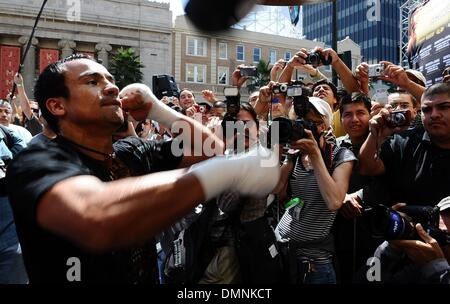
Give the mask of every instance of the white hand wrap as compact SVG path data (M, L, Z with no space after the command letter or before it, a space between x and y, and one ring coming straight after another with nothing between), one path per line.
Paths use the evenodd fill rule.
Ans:
M173 123L179 119L183 118L183 115L167 106L161 101L156 98L152 91L147 85L138 83L133 84L129 85L122 89L119 95L124 96L132 92L140 92L144 98L145 102L151 102L152 104L151 108L148 115L148 118L156 121L162 124L170 129Z
M190 172L194 173L199 180L203 188L207 200L216 197L221 193L228 190L235 190L242 194L257 197L263 197L271 192L275 187L279 181L280 173L278 158L278 153L269 150L260 146L254 148L247 153L242 154L230 157L216 157L197 164L191 167Z

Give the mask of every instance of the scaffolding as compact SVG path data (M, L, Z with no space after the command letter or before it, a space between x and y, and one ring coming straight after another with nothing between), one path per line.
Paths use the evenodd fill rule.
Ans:
M300 39L302 38L301 15L299 24L297 26L293 26L290 21L288 6L268 6L256 5L254 9L244 18L240 22L233 26L233 28L281 36Z
M409 37L409 24L411 13L419 6L428 1L426 0L407 0L400 8L400 65L409 68L409 64L407 50L408 43Z

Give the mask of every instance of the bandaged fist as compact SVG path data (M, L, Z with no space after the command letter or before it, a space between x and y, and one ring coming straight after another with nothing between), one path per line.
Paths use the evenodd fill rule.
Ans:
M172 123L181 118L183 115L167 106L161 101L157 99L149 87L143 84L136 83L127 86L120 91L119 96L122 102L122 109L127 112L137 121L141 121L147 118L157 121L171 128Z

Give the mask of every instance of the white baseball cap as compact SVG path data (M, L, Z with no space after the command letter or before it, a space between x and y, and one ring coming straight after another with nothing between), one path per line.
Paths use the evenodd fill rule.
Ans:
M411 69L407 69L405 70L406 74L408 74L414 76L415 78L419 80L419 81L422 86L426 86L426 79L422 73L416 70Z
M317 97L309 97L309 101L321 115L325 116L327 119L326 123L327 127L330 127L333 117L332 111L330 105L325 101L324 100Z
M440 208L440 211L443 211L450 208L450 196L449 196L445 198L440 201L437 206Z

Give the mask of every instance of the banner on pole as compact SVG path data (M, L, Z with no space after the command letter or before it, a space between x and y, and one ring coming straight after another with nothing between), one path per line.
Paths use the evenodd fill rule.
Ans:
M18 70L20 63L20 47L6 46L0 46L0 98L6 98L11 91L13 87L14 81L14 75Z

